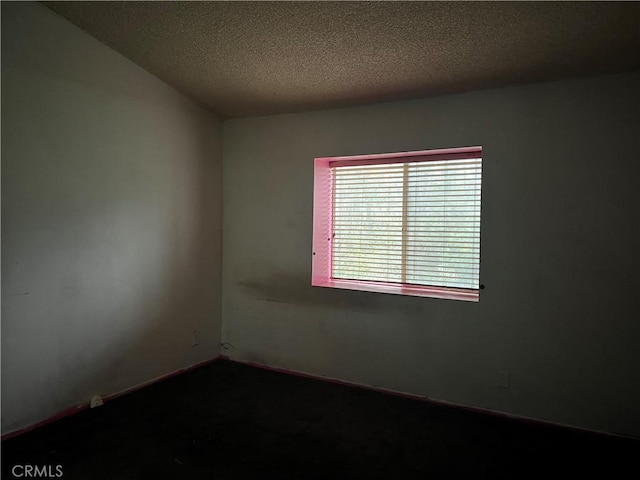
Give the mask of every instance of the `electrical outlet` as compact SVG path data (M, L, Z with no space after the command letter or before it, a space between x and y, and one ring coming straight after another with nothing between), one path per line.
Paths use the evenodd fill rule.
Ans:
M510 372L508 371L499 371L499 382L498 387L504 389L508 389L510 386Z
M200 344L200 332L198 331L194 331L193 333L192 342L192 346L196 346Z

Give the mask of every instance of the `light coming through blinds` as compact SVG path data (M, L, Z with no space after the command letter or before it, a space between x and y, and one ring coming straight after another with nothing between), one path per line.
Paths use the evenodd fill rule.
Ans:
M355 166L332 167L333 183L333 215L332 278L469 289L479 289L481 181L481 159L439 160Z

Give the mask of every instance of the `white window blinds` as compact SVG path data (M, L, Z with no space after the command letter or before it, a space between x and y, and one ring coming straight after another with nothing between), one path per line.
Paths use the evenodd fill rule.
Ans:
M332 167L333 187L332 278L469 289L479 289L481 178L481 158L454 160L435 160L355 166Z

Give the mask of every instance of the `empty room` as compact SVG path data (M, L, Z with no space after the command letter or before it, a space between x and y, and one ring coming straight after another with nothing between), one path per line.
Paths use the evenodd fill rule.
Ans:
M1 353L2 478L129 479L275 479L576 478L591 475L626 479L640 455L640 2L250 2L1 2L2 296Z

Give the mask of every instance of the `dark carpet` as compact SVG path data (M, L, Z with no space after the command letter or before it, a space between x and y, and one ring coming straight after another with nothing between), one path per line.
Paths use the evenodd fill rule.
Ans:
M2 479L17 478L11 472L15 465L52 466L49 478L78 479L329 479L569 478L638 478L640 457L640 441L530 423L263 370L227 361L221 361L159 383L11 439L2 442Z

